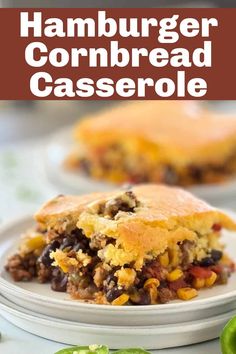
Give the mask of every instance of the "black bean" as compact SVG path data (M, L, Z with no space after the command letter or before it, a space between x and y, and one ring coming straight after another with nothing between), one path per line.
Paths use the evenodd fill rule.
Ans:
M47 267L51 266L51 265L53 261L50 257L50 253L58 248L59 248L60 244L57 240L54 240L51 244L47 245L44 249L38 260L38 262L43 264Z
M87 245L84 243L86 242L80 241L73 246L73 250L76 252L80 250L80 248L83 252L84 251L87 249Z
M90 263L88 264L86 268L90 273L94 274L94 271L97 264L101 262L101 260L97 255L93 256L91 255L92 258Z
M64 292L66 291L68 279L66 274L65 274L58 269L55 268L53 271L52 276L51 282L51 286L52 290L60 292Z
M134 210L134 208L129 206L127 203L124 203L120 204L120 206L119 210L126 212L133 212Z
M107 301L111 302L121 295L123 292L123 290L116 288L118 287L113 287L113 288L107 291L106 296Z
M168 282L164 280L161 280L160 282L159 289L164 288L168 288Z
M67 237L63 238L60 248L60 249L64 250L65 249L77 251L81 249L81 250L85 251L88 247L89 240L88 240L81 234L81 230L77 229L75 230L73 230L71 234L66 236Z
M194 165L190 165L189 168L189 172L190 176L194 179L194 181L198 182L202 182L204 173L204 170L203 169L199 167Z
M117 280L117 277L112 273L108 275L106 279L106 283L108 284L112 281L114 281L116 284Z
M217 262L222 258L223 252L219 250L213 249L211 252L211 256L214 261Z
M73 244L74 243L72 239L68 237L65 238L64 237L60 246L61 251L62 250L66 248L72 248Z
M215 262L213 258L211 257L207 257L203 258L201 261L200 260L198 264L201 266L206 267L210 266L215 265Z
M84 236L82 230L78 228L75 229L71 231L71 235L74 239L76 237L78 239L84 238Z

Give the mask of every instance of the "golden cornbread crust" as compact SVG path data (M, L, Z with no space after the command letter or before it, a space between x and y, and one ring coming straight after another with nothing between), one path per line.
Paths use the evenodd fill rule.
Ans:
M133 187L132 191L140 202L140 204L133 213L120 212L114 220L106 218L97 214L97 206L120 195L121 191L110 192L106 193L99 193L76 197L60 196L46 204L35 216L36 220L42 224L47 228L54 228L59 231L63 222L66 228L72 229L76 226L82 229L87 238L97 233L103 234L116 240L115 245L109 245L104 251L103 256L106 262L116 266L128 263L135 262L135 269L141 269L147 257L153 258L164 252L168 247L184 240L196 241L197 237L197 232L201 234L208 234L213 224L220 224L225 228L232 229L236 229L236 223L226 215L218 210L211 207L207 204L182 189L164 186L165 185L148 185L141 185Z
M123 224L127 222L142 222L146 224L158 226L170 229L174 229L178 223L183 226L189 226L192 222L195 226L202 224L203 220L206 227L214 223L219 222L226 228L235 230L236 226L235 222L225 214L219 210L210 206L210 205L194 196L190 193L180 188L154 184L134 185L131 189L140 201L142 205L136 209L135 214L121 215L116 224ZM94 193L84 195L74 196L60 195L46 203L35 215L35 220L49 228L57 227L63 220L72 220L77 223L82 212L89 210L93 204L98 204L107 200L114 198L122 193L122 189L118 189L112 192Z

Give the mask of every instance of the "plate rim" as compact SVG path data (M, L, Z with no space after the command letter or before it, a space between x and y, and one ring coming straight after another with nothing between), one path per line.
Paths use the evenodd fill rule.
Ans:
M186 332L186 328L190 326L194 326L195 330L199 329L208 328L209 324L216 325L223 321L227 320L228 317L236 316L236 309L227 312L222 314L194 321L188 321L171 324L160 325L136 326L130 326L130 327L118 325L104 325L90 324L61 319L59 318L53 318L49 316L40 314L31 310L27 310L19 305L14 304L9 300L4 298L4 296L0 295L0 308L4 308L6 312L14 314L14 312L18 316L25 319L31 319L35 321L41 320L41 324L46 323L51 323L60 327L66 326L70 326L74 328L80 326L82 330L83 328L90 331L96 331L100 329L108 332L114 330L127 334L127 330L135 333L139 332L142 333L146 330L155 332L157 330L164 333L171 328L172 331L177 333Z

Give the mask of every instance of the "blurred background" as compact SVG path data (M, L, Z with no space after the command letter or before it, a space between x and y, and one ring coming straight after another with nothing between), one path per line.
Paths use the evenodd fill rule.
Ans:
M71 124L80 117L89 112L94 111L103 107L115 103L103 101L50 101L24 101L12 102L1 102L0 113L0 146L12 141L16 141L32 137L38 137L50 133L56 129L68 124ZM0 0L0 7L29 7L33 8L38 7L45 7L57 8L70 7L74 8L85 7L119 7L123 8L130 7L144 7L148 8L153 7L221 7L234 7L236 0L146 0L139 0L133 1L121 0L117 1L113 0L45 0ZM213 107L220 107L221 103L212 104ZM231 101L229 108L233 105Z

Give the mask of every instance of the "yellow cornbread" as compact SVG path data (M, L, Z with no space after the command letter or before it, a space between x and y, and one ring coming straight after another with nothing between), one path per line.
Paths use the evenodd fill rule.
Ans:
M84 196L60 196L46 204L35 216L41 227L48 229L60 229L62 224L68 229L81 228L86 237L92 238L99 233L115 240L97 252L102 261L113 266L122 266L126 264L134 263L134 269L140 270L146 260L151 260L162 254L168 249L178 247L178 243L188 240L194 242L193 252L205 252L202 250L209 247L209 242L216 242L217 236L207 238L213 234L212 225L218 224L227 229L236 229L236 224L232 219L222 212L209 206L189 193L181 189L154 184L134 186L132 191L140 203L131 214L120 210L113 219L99 214L99 206L125 193L118 191L92 194Z

